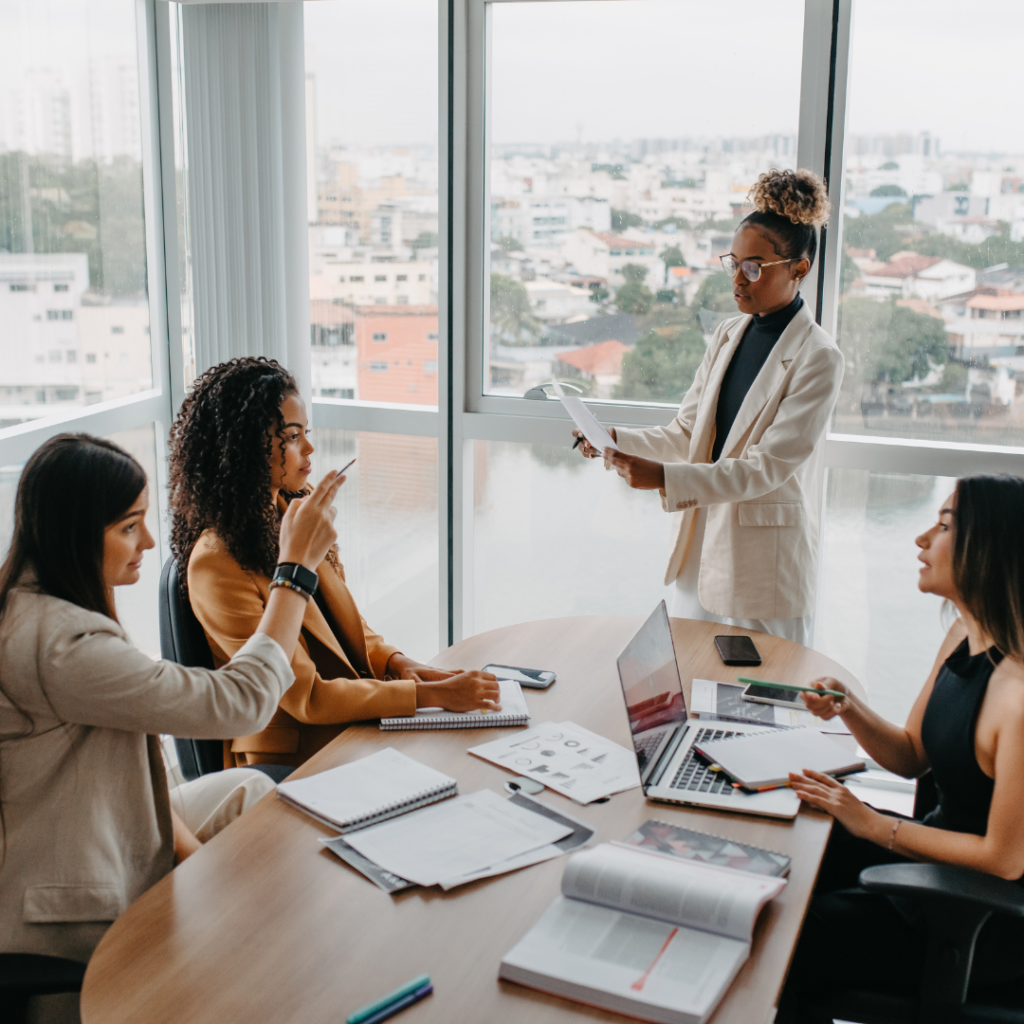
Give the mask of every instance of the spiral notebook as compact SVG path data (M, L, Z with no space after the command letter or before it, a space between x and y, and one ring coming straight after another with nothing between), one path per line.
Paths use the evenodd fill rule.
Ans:
M438 708L428 708L418 709L413 716L382 718L380 724L381 731L455 729L464 728L505 727L529 724L530 714L518 682L506 679L499 679L501 710L493 711L475 711L464 713L457 713Z
M364 758L306 778L280 783L276 792L281 799L326 825L342 833L355 831L457 794L457 781L391 748L386 748Z

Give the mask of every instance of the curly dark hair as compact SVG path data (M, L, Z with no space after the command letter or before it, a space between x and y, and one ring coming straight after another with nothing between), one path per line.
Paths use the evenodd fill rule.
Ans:
M210 368L195 381L193 389L183 402L169 436L169 504L172 516L170 545L184 583L189 557L203 531L212 527L243 569L270 577L278 560L280 515L268 499L271 486L270 461L274 451L274 440L285 424L279 408L286 397L299 391L295 379L275 360L262 357L240 357ZM284 456L284 441L279 439L282 461Z

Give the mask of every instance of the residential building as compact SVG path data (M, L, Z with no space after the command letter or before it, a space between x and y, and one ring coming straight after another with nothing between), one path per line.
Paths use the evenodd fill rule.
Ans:
M971 290L975 287L977 272L972 268L947 259L921 256L912 252L899 252L887 263L860 261L864 294L881 298L895 296L901 298L915 297L935 300Z
M612 291L627 282L620 271L625 264L637 264L646 268L648 272L646 279L649 287L658 288L664 278L664 265L656 253L655 242L638 232L617 234L595 232L588 229L577 229L567 240L564 250L565 259L580 275L591 275L604 278Z
M432 265L423 261L398 260L387 256L375 256L368 250L338 250L336 258L323 257L319 262L318 272L310 273L310 294L312 300L339 301L353 306L368 305L400 305L423 306L432 302Z
M329 302L322 300L312 300L310 304L312 377L314 395L327 398L359 399L355 329L355 311L353 307L340 302Z
M438 396L438 305L419 305L357 306L355 310L355 332L358 374L358 394L360 400L437 406Z
M614 389L621 380L621 371L623 356L630 351L630 346L613 339L561 353L556 364L556 372L561 376L580 379L591 384L591 396L599 398L612 398Z

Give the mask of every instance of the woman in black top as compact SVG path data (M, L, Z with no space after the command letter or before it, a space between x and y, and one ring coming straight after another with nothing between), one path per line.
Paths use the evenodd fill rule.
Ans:
M958 613L904 728L885 721L835 679L822 679L813 684L846 693L842 698L809 694L804 698L810 711L826 719L839 715L868 754L887 770L911 779L931 771L938 793L938 806L920 821L875 811L830 777L811 772L791 776L792 787L808 804L834 815L836 823L787 987L787 995L832 982L819 957L827 949L829 962L876 985L914 986L924 951L925 937L891 900L858 888L859 871L873 864L911 860L957 865L1019 881L1024 875L1024 532L1024 479L981 476L959 480L955 493L943 504L937 523L919 538L920 590L946 598ZM981 932L972 976L976 984L1024 976L1024 922L994 916Z

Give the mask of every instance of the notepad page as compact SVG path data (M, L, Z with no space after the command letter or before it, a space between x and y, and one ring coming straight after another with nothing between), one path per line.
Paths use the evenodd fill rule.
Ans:
M309 777L291 782L285 781L278 786L278 794L301 807L307 808L317 816L342 826L368 816L411 802L427 792L456 786L455 780L391 748L386 748L367 757Z
M458 713L439 708L423 708L417 709L414 716L417 721L422 720L442 719L449 722L464 720L469 727L482 718L522 718L528 720L530 713L518 682L514 680L499 679L499 696L500 710L480 709L468 712Z

